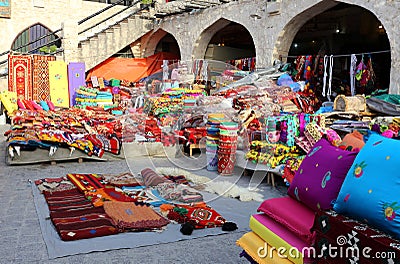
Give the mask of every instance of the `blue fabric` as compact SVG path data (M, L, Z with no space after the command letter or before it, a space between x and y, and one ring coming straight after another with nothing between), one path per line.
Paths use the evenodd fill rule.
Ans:
M400 239L400 155L399 151L400 147L400 141L383 137L377 134L372 134L357 156L347 175L337 198L334 208L337 212L367 223L372 226L379 229Z
M40 100L40 106L44 109L42 110L49 111L50 110L49 107L46 102L42 100L41 102Z
M277 83L278 86L289 86L294 83L294 82L289 74L286 73L282 75L278 78Z

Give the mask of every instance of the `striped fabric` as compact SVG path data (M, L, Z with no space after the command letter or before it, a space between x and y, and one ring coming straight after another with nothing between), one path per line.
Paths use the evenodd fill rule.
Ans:
M43 193L49 206L50 214L50 218L53 224L63 241L69 241L115 234L120 231L114 226L111 218L107 215L102 207L96 208L89 202L81 192L76 189L70 190L50 192L45 191Z
M147 187L151 186L155 186L161 183L167 182L171 182L164 177L159 175L153 170L149 168L148 168L141 170L141 175L143 179L144 185Z

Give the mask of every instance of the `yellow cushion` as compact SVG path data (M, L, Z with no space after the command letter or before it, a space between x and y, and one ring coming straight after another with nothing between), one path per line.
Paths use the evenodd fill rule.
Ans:
M268 245L266 242L253 232L245 233L239 240L237 240L236 244L245 250L247 254L253 258L257 263L262 264L291 264L294 263L287 259L279 257L276 249L272 251L272 246Z
M17 101L17 93L15 92L5 91L1 91L0 94L0 98L2 103L9 114L13 113L16 110L18 110Z
M275 248L279 249L280 248L284 248L285 250L282 255L285 255L292 262L296 264L301 264L304 262L302 253L298 249L303 250L301 249L306 245L302 245L302 243L294 243L290 244L285 239L288 237L288 240L291 241L297 240L294 234L287 230L276 230L284 227L277 223L269 228L264 225L258 220L253 216L251 216L250 221L250 229L262 239L268 242L268 244ZM287 237L282 237L277 234L282 234L286 235ZM270 228L274 229L274 231L279 232L281 233L276 234ZM275 222L272 219L271 222ZM263 215L257 215L260 216L265 216Z

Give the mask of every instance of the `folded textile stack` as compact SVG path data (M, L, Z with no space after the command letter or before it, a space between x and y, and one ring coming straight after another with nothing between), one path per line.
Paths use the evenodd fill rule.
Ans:
M234 122L222 122L219 127L219 131L220 137L219 135L218 156L218 172L222 175L232 175L236 161L236 155L238 135L238 124Z
M219 129L220 123L225 117L225 115L221 113L214 113L208 115L208 120L206 125L207 133L206 145L207 165L207 170L212 171L214 171L218 169L218 156L217 152L219 143Z
M307 256L303 256L302 252L303 248L310 247L314 238L314 234L310 231L312 227L314 219L314 212L310 209L290 197L282 197L264 201L257 210L264 213L252 215L250 219L250 226L251 232L247 234L238 240L237 244L244 249L246 253L259 263L286 263L281 261L287 261L287 263L307 263L311 261ZM283 248L281 253L282 257L279 257L276 251L281 248ZM263 249L261 252L258 250L261 246Z
M98 106L102 106L103 107L108 105L108 106L113 104L113 97L112 93L108 92L104 92L98 91L96 97L96 102Z
M84 108L87 106L97 106L96 98L98 90L99 89L90 88L82 86L80 86L78 90L76 92L76 97L75 101L77 107Z

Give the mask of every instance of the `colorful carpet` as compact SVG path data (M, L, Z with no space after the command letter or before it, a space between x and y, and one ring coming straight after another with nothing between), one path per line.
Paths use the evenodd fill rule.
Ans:
M49 214L49 210L45 199L36 186L32 183L32 189L35 205L39 220L43 238L46 244L48 254L50 259L71 255L82 254L97 251L103 251L126 248L136 248L141 246L145 246L168 243L202 237L225 234L229 231L224 231L219 227L213 228L197 229L190 235L184 235L180 232L181 224L169 224L165 230L161 232L128 232L101 237L97 237L72 241L65 241L61 240L59 235L53 225ZM237 223L238 228L235 232L249 231L249 218L252 213L256 212L259 202L240 202L239 200L222 197L207 193L203 193L205 200L212 201L207 203L227 220Z
M17 97L20 99L32 100L32 57L27 55L9 55L8 62L8 66L9 72L8 81L9 91L17 93Z
M33 81L32 85L33 89L33 100L39 101L43 100L46 101L50 100L50 96L49 75L49 66L48 61L55 61L57 57L53 56L33 55Z

